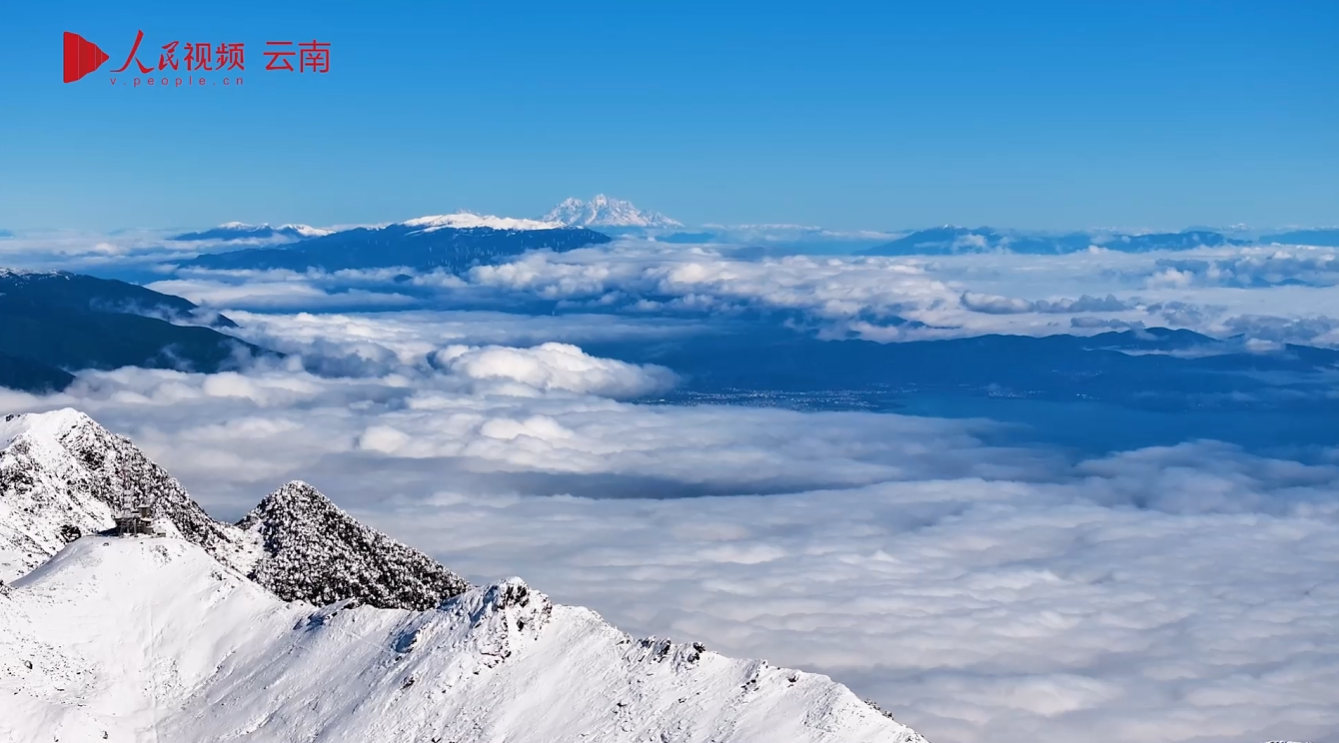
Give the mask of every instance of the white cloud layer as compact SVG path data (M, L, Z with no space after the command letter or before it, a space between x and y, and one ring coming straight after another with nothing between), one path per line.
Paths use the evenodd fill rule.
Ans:
M248 307L276 310L297 308L318 309L333 307L406 305L413 302L412 298L392 291L375 291L358 288L328 291L305 281L301 277L288 280L272 276L268 281L243 284L220 282L202 282L180 279L172 279L153 282L146 285L150 290L183 297L197 304L213 307L231 307L241 303Z
M721 650L824 670L878 700L931 739L986 743L1062 740L1109 742L1323 740L1339 731L1339 651L1333 641L1339 598L1331 576L1339 560L1339 532L1331 506L1254 513L1238 502L1217 513L1196 495L1228 485L1246 501L1285 498L1260 471L1238 479L1218 476L1214 465L1244 466L1233 452L1189 449L1138 453L1150 462L1193 459L1197 463L1131 486L1096 476L1065 483L1030 484L957 478L871 486L847 491L692 500L600 502L580 499L482 498L446 490L427 508L417 503L369 516L406 539L436 547L439 557L472 575L497 575L520 561L559 599L596 606L613 622L645 632L704 638ZM1187 512L1134 508L1126 498L1161 495L1193 507ZM1263 471L1275 465L1254 461L1245 468ZM1334 496L1334 472L1321 487Z
M797 314L826 334L853 334L873 340L890 341L996 333L1032 334L1089 333L1112 327L1178 326L1213 335L1227 335L1290 323L1287 341L1333 346L1339 325L1330 290L1338 275L1334 249L1292 247L1204 249L1174 253L1131 254L1108 251L1058 256L979 254L968 256L878 258L799 256L747 260L702 247L623 241L612 246L564 253L538 252L499 265L475 267L461 276L394 269L326 273L188 271L152 286L219 308L285 309L408 304L408 292L418 292L419 302L488 303L501 307L535 301L550 302L564 311L615 312L626 315L658 317L724 315L761 311ZM391 281L397 274L410 277L404 284ZM895 317L921 324L900 325Z
M236 516L285 479L308 479L360 515L478 579L520 574L561 601L590 605L627 630L703 640L718 650L831 673L937 741L1019 743L1043 740L1161 743L1324 739L1339 736L1339 452L1317 452L1310 464L1264 458L1208 441L1076 461L1049 449L986 445L991 422L750 408L651 406L622 401L672 387L671 371L593 357L579 348L588 339L669 337L691 330L698 316L763 310L797 314L825 331L888 340L1001 332L1039 334L1163 324L1270 344L1297 342L1339 347L1336 250L1311 248L1225 248L1173 254L983 255L918 258L790 257L748 261L700 248L624 242L607 249L534 254L457 276L401 272L184 272L153 286L229 312L252 339L291 354L287 360L216 375L130 369L84 374L68 392L42 399L0 391L0 413L72 404L133 437L219 515ZM410 305L413 292L500 305L541 299L582 315L550 316L428 312L271 315L231 311ZM108 242L62 235L63 254L91 265L154 254L143 235ZM895 326L895 315L929 327Z
M674 373L662 367L634 365L615 360L590 357L574 344L545 343L536 347L523 349L500 346L476 347L453 345L436 352L432 361L462 378L471 380L476 391L498 384L514 394L525 394L532 390L543 392L562 391L612 398L634 398L671 388L675 381Z
M499 337L523 332L514 319L475 332L411 314L388 316L242 316L247 326L297 353L363 359L340 376L311 375L298 356L245 372L208 375L130 369L84 374L69 392L43 399L0 392L0 409L12 411L74 405L131 436L219 515L236 516L285 479L307 479L365 518L477 578L520 574L561 601L589 605L630 631L704 640L716 650L831 673L937 741L1032 743L1038 740L1163 743L1325 739L1339 734L1339 589L1339 452L1319 452L1310 464L1261 458L1221 444L1199 442L1075 462L1055 450L984 445L995 423L859 413L809 413L764 408L680 407L632 404L615 399L672 383L667 371L596 358L559 342L510 348ZM636 332L614 319L590 332Z
M1234 253L1211 253L1203 257L1177 258L1162 258L1157 261L1158 271L1148 278L1151 284L1257 287L1265 287L1295 284L1327 287L1339 284L1339 252L1332 248L1300 247L1244 248Z

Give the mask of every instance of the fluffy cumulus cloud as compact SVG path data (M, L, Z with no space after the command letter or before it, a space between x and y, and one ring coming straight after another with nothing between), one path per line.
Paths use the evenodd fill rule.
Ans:
M546 343L533 348L523 349L499 346L491 346L482 348L454 345L436 352L433 357L434 362L460 377L474 382L477 388L500 383L504 389L514 389L513 384L524 390L551 391L556 390L614 398L631 398L669 389L674 383L674 374L663 367L634 365L615 360L595 358L584 353L580 348L570 344Z
M82 373L70 391L46 398L0 393L5 411L74 405L134 438L219 516L235 517L287 478L307 479L367 520L480 580L518 573L564 602L589 605L629 631L701 640L720 651L830 673L937 740L1002 743L1047 740L1167 743L1321 739L1339 734L1339 644L1332 642L1339 617L1339 451L1315 451L1306 463L1251 455L1223 444L1196 442L1081 459L1047 448L994 444L1001 429L990 421L740 407L651 405L621 399L674 383L667 371L594 357L571 343L533 343L515 320L458 324L400 312L392 316L241 316L249 331L283 344L291 355L238 372L211 375L131 369ZM591 334L644 331L614 317L589 321ZM320 356L363 359L337 374L312 372Z
M1339 284L1339 252L1332 248L1300 247L1272 247L1268 248L1244 248L1232 253L1209 254L1203 257L1177 258L1162 258L1157 260L1156 269L1147 279L1153 285L1165 284L1176 286L1229 286L1253 288L1293 285L1329 287Z

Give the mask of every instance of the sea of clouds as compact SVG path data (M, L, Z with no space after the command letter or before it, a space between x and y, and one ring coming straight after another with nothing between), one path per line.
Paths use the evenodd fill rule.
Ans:
M1320 450L1304 463L1267 457L1212 440L1088 456L1041 445L1003 445L1002 424L988 420L647 402L682 383L674 370L592 356L582 346L612 340L656 342L704 331L710 321L775 313L808 332L889 342L988 333L1090 333L1121 327L1169 326L1243 337L1267 351L1286 341L1339 347L1336 250L1303 247L1233 248L1136 255L1105 251L1063 256L976 255L894 258L831 256L748 257L719 248L622 241L605 249L533 254L457 276L395 269L338 273L161 271L152 286L227 312L245 338L286 353L219 374L135 369L82 373L67 392L42 397L0 391L5 412L76 406L145 448L218 517L236 518L287 479L308 480L352 512L479 581L518 574L559 601L590 606L627 631L705 641L714 650L829 673L937 741L1019 743L1052 740L1163 743L1323 740L1339 734L1339 450ZM99 265L128 255L145 266L165 260L150 238L135 237L81 252L79 240L62 237L62 260Z
M245 333L291 354L220 375L134 369L83 373L68 392L45 397L0 393L6 411L73 405L133 438L218 516L234 518L288 478L306 479L361 517L480 581L518 574L559 601L590 606L627 631L703 641L718 651L829 673L938 741L1008 743L1055 740L1179 742L1322 739L1339 731L1339 644L1332 642L1339 611L1339 451L1308 464L1264 458L1209 440L1081 459L1048 448L985 445L992 422L849 412L804 412L766 408L657 405L634 401L677 384L674 371L589 356L577 343L635 333L682 334L684 323L600 315L540 319L496 313L238 314Z

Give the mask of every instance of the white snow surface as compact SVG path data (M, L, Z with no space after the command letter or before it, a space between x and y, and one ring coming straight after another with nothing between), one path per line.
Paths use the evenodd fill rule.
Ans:
M284 603L185 540L88 537L75 541L0 597L0 696L5 702L0 741L231 741L399 743L403 741L501 742L818 743L925 743L922 737L885 716L827 677L722 657L699 646L630 638L607 624L593 611L554 604L516 578L471 590L427 612L351 607L345 601L319 609L300 602Z
M411 227L420 227L426 232L450 228L456 229L481 228L521 231L554 229L564 227L562 223L551 220L539 220L481 215L462 211L453 214L426 216L411 219L401 223Z
M598 194L588 202L574 198L565 199L543 216L543 220L576 227L605 226L662 228L667 227L681 227L683 223L656 212L643 212L631 202Z

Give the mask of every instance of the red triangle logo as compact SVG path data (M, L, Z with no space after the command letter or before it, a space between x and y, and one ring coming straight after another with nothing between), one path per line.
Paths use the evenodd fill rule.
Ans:
M66 31L64 35L64 83L75 82L99 67L110 58L95 44L86 40L82 36Z

